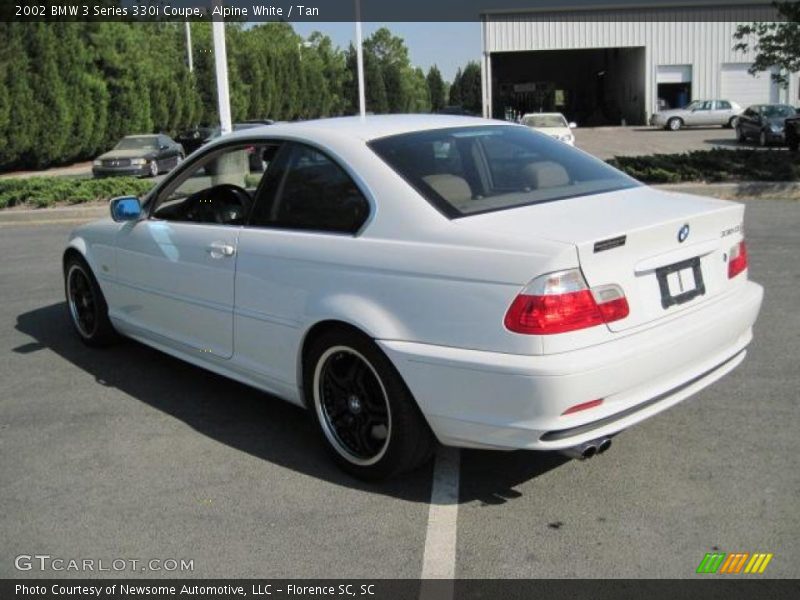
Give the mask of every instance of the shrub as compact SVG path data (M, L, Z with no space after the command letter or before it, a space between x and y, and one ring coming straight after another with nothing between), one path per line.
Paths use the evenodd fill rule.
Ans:
M712 149L695 151L679 154L626 157L616 157L608 161L611 165L644 182L651 183L707 182L738 181L800 181L800 163L795 153L782 151Z
M0 209L14 206L27 205L38 208L51 206L57 203L77 204L94 201L106 201L116 196L131 195L140 196L149 191L154 184L152 181L126 177L102 179L71 177L32 177L30 178L10 178L0 179Z

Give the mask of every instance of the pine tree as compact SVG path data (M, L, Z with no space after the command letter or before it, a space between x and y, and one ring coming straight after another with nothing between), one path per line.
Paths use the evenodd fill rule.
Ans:
M432 65L429 70L426 79L426 83L428 87L430 99L431 109L434 113L440 111L446 105L445 96L445 85L437 65Z

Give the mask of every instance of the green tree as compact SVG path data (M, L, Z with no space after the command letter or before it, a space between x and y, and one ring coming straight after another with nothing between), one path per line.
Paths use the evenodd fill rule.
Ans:
M482 112L482 99L481 70L478 63L472 61L467 64L462 73L460 80L460 86L461 104L466 111L478 114Z
M746 52L752 49L757 54L749 72L753 74L776 67L780 69L772 74L773 79L785 87L789 81L789 75L800 70L800 2L774 2L780 17L786 20L779 22L758 22L738 26L734 38L739 41L734 45L735 50Z
M449 105L454 106L460 106L462 103L461 86L462 72L460 68L459 68L450 86L449 93Z
M429 92L431 108L432 112L438 112L446 105L445 94L445 84L442 78L441 73L436 65L430 67L426 78L426 82Z

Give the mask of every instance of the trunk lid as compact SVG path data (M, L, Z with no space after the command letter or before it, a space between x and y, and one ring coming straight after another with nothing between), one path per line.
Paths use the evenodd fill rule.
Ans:
M609 330L620 331L639 326L704 303L725 292L733 282L727 275L729 251L742 239L744 206L736 203L714 199L666 192L643 186L626 190L555 201L458 219L458 225L499 231L514 237L534 237L569 243L575 246L580 267L590 287L616 283L623 288L631 311L627 318L608 324ZM530 273L532 278L542 273Z

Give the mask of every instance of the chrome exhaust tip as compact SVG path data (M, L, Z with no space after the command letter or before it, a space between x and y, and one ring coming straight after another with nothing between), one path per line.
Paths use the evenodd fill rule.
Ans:
M559 450L561 454L572 459L581 460L585 460L605 452L611 447L611 439L608 437L604 437L594 440L588 441L573 447Z

